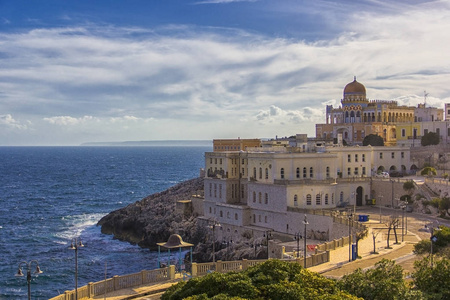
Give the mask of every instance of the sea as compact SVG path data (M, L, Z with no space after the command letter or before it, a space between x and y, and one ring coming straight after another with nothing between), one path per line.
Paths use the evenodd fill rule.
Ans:
M212 144L205 141L186 145L180 144L168 146L90 146L58 147L0 147L0 299L27 299L26 273L29 266L33 275L37 264L44 273L31 278L31 299L48 299L75 288L75 250L68 249L73 239L81 240L85 247L78 247L78 287L83 286L90 282L97 282L118 275L128 274L157 268L158 253L116 239L109 235L102 234L97 222L108 213L140 200L151 194L162 191L176 184L199 176L200 169L204 167L204 153L212 150ZM25 276L15 277L20 264Z

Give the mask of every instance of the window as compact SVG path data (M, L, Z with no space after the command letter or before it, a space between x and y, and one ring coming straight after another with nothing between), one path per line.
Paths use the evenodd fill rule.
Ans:
M348 162L351 162L351 156L352 155L348 154Z
M314 167L310 167L310 178L313 178L314 177L313 168Z
M401 129L401 136L404 137L406 136L406 130L405 129Z
M265 204L268 204L268 193L265 193Z
M284 168L281 168L280 173L281 180L282 179L284 179Z
M222 164L222 159L220 159L219 163Z
M401 158L404 158L404 152L401 152Z
M303 178L306 178L307 176L307 170L305 166L303 169Z
M223 212L224 211L220 210L220 217L223 217Z
M253 178L256 179L257 178L256 175L256 167L254 167L253 170Z
M306 197L306 203L307 205L311 205L312 203L312 197L309 193Z
M257 192L253 191L253 201L255 204L256 200L256 193Z
M379 153L379 158L382 159L383 159L383 153Z
M320 194L316 194L316 205L321 205L321 195Z
M245 164L245 159L242 159L242 164Z
M355 154L355 162L358 162L358 154Z
M258 199L260 199L258 201L261 205L262 201L262 194L260 191L259 193L258 197L259 195Z
M227 219L230 219L230 212L227 212Z
M334 193L332 193L331 196L332 203L334 206Z
M209 196L212 197L212 183L210 183L209 186Z
M269 177L269 173L267 167L265 170L265 179L268 179Z
M258 221L261 222L261 215L258 215Z
M362 175L366 175L366 167L362 167Z
M219 184L219 198L222 198L222 184Z
M428 134L428 129L424 129L424 135Z
M358 167L355 167L354 174L354 175L358 175L359 171Z
M340 195L340 202L343 202L344 198L344 194L341 190Z
M328 194L325 194L325 205L328 205L329 203L329 198Z
M262 179L262 168L259 168L259 179Z
M300 178L300 168L296 168L296 178Z
M298 196L296 195L294 195L294 206L298 206Z
M330 169L327 165L326 170L326 177L329 178L330 176Z
M239 214L235 213L235 220L238 220L238 215Z
M393 151L391 154L391 158L394 159L395 157L395 153Z
M209 212L211 215L212 211L212 207L209 207Z
M347 171L347 175L350 176L351 176L351 168L349 167Z
M267 223L268 218L267 217L266 215L264 218L265 223Z
M362 154L362 162L365 162L365 154Z
M214 184L214 197L217 197L217 184Z
M215 164L217 164L217 158L215 158Z

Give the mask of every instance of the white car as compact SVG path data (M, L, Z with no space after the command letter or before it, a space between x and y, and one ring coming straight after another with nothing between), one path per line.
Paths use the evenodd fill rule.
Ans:
M380 172L382 173L378 173L377 172L376 177L381 178L390 178L390 176L388 172Z

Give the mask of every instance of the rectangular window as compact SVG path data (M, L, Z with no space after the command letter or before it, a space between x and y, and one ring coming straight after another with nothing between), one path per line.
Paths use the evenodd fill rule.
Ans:
M379 155L380 159L383 159L383 153L380 153Z
M355 162L358 162L358 154L355 154Z
M404 137L406 136L406 131L407 130L403 129L401 131L401 136Z
M401 152L401 158L404 158L404 152Z
M359 171L358 167L355 167L354 174L354 175L358 175Z
M393 151L391 154L391 158L394 159L395 157L395 153Z
M362 167L362 175L366 175L366 167Z
M351 162L351 156L352 155L348 154L348 162Z
M362 154L362 162L365 162L365 154Z
M351 168L348 168L348 170L347 175L350 176L351 176Z

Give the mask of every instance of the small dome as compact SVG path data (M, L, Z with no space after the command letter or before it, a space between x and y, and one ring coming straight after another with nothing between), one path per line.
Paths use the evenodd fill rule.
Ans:
M353 80L353 82L351 82L345 86L344 91L344 100L346 95L366 95L366 88L362 84L357 81L356 80L356 75Z
M162 246L166 248L176 248L189 247L194 245L183 241L180 235L176 234L172 234L166 243L157 243L157 245Z

